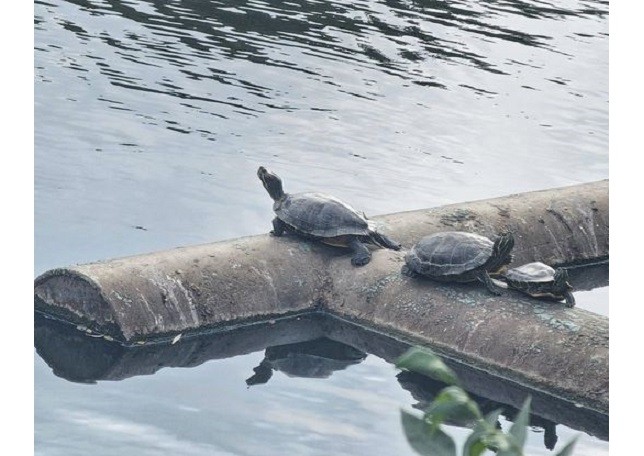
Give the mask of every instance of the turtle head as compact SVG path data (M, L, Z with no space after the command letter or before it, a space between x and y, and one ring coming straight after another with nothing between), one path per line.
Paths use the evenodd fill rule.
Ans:
M572 293L573 288L568 281L568 273L566 269L561 268L557 268L554 275L553 281L552 292L556 295L560 295L561 299L565 299L567 307L575 307L575 299Z
M512 257L511 252L514 246L514 238L511 232L504 232L506 233L501 233L494 243L493 252L493 256L499 259L502 265L508 264L512 261Z
M275 174L268 170L264 167L260 166L257 172L258 177L262 182L264 187L274 201L278 201L283 198L285 194L283 190L282 180Z
M572 290L572 287L568 281L568 273L566 269L561 268L557 268L554 275L553 282L553 290L562 292L568 290Z

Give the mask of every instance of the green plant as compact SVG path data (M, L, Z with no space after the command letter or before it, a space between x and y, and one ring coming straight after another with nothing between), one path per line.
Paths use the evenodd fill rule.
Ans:
M480 456L487 450L495 452L497 456L525 456L524 449L529 419L531 398L527 397L507 434L496 426L502 410L496 410L483 416L478 406L460 386L457 376L440 358L429 349L417 347L411 348L396 361L396 367L421 374L450 385L440 391L421 417L402 410L401 418L406 437L412 448L421 455L442 456L458 456L455 441L440 427L445 421L469 426L473 429L465 441L462 451L462 456ZM562 448L555 456L571 456L576 439L573 439Z

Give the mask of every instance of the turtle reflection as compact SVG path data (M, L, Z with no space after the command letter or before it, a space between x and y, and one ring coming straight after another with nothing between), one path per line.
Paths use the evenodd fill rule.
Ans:
M247 379L246 383L249 387L254 385L267 383L272 376L274 371L280 371L290 377L323 378L328 378L336 371L342 370L354 364L358 364L366 358L367 354L351 346L323 337L314 340L298 343L273 346L266 348L264 358L258 366L253 369L255 374Z
M425 411L442 389L449 385L416 373L406 371L402 371L396 376L399 383L405 390L409 391L416 402L412 407L421 410ZM514 421L519 412L517 408L488 399L468 392L471 399L475 401L483 414L486 415L494 410L502 409L502 415L510 421ZM556 423L532 413L529 418L529 425L535 427L543 429L544 435L544 446L549 450L554 449L558 439L556 431ZM446 424L460 426L463 424L452 422L447 422ZM497 427L501 429L501 424L497 420Z

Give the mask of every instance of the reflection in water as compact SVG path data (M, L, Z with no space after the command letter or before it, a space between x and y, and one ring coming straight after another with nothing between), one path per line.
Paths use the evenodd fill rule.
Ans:
M577 267L567 268L569 276L569 280L574 289L582 291L591 290L596 288L607 287L609 286L609 263L607 261L600 264Z
M35 344L37 352L58 376L74 382L91 383L107 380L121 380L134 376L153 374L164 367L195 367L209 360L225 358L265 350L264 357L245 383L249 386L267 383L275 370L290 377L327 378L333 374L365 360L369 351L391 363L410 346L405 343L320 314L313 314L202 336L184 336L179 343L146 345L138 347L125 347L98 337L91 337L72 326L35 313ZM446 360L484 413L501 408L505 417L511 421L518 412L519 405L529 393L534 398L530 425L543 429L545 448L553 448L557 441L556 428L557 421L605 440L608 436L608 417L573 405L535 391L525 389L452 361ZM412 406L423 410L446 385L442 383L411 372L399 372L396 377L399 383L418 402Z
M262 324L245 326L233 331L217 332L199 337L182 336L181 343L171 344L148 344L135 347L126 347L99 337L92 337L77 329L72 325L35 313L35 322L34 334L36 351L52 369L55 375L74 382L93 383L100 381L117 381L136 376L153 374L166 367L195 367L209 360L227 358L255 352L270 346L304 341L323 336L318 315L312 314L285 320L276 320L274 324Z
M411 406L424 412L440 391L448 385L413 372L405 371L401 371L396 377L401 386L406 390L410 392L417 403ZM484 397L469 393L470 398L476 402L483 415L486 415L495 410L501 409L503 414L508 420L513 421L519 412L518 408L497 402ZM556 429L556 423L531 413L529 421L530 426L542 428L544 433L544 446L551 451L555 446L558 440ZM448 421L446 424L453 424ZM500 423L496 422L499 428Z
M345 369L351 365L359 363L368 355L348 345L325 338L292 344L267 347L264 358L258 366L254 368L255 374L246 380L248 386L267 383L274 371L280 371L289 376L294 377L317 378L328 378L336 371Z

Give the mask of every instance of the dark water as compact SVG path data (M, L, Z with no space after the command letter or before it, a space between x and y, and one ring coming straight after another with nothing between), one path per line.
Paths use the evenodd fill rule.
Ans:
M283 176L287 191L324 190L373 215L608 178L608 2L602 1L293 1L289 2L125 1L35 1L35 275L53 267L267 232L271 218L271 202L254 174L261 163ZM202 364L190 369L161 369L154 375L82 385L57 377L38 355L35 360L36 454L312 454L409 454L399 426L399 408L410 406L410 394L397 383L393 366L373 354L321 381L275 373L268 384L246 390L245 380L262 359L264 350ZM580 307L608 314L607 286L577 294ZM607 454L607 442L586 435L578 454ZM549 454L535 431L530 454ZM574 432L560 424L560 442Z

